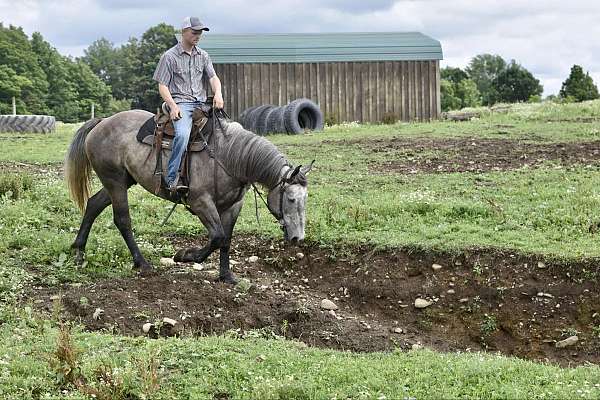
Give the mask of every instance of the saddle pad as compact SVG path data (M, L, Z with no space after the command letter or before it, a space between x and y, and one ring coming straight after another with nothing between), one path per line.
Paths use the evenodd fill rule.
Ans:
M152 146L154 145L154 132L156 125L154 117L150 117L142 126L139 130L136 136L138 142ZM198 136L195 141L191 143L189 150L193 152L201 151L205 149L205 146L200 137ZM172 147L172 141L169 137L163 136L162 144L162 148L170 150Z

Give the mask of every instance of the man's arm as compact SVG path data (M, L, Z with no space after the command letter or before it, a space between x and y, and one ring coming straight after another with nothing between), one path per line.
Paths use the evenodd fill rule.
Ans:
M173 99L171 94L167 86L162 83L158 84L159 93L161 97L167 104L169 106L171 119L176 120L181 119L180 111L178 106Z
M213 106L218 109L222 109L224 107L224 103L222 95L221 83L220 80L217 75L214 75L213 77L209 79L209 82L211 86L212 92L214 93Z

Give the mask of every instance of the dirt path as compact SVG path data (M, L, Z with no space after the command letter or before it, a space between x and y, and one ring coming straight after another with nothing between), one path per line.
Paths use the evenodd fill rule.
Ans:
M197 271L190 263L161 268L155 276L100 281L83 287L66 287L61 290L65 318L82 321L89 330L112 330L128 335L143 335L142 326L168 317L177 320L177 325L158 324L159 331L151 330L148 336L216 334L236 329L240 335L258 329L296 339L313 346L359 351L381 351L422 345L443 351L489 350L530 359L554 361L564 365L600 362L600 289L597 281L600 271L598 264L568 266L542 262L513 254L484 251L475 251L457 256L396 250L376 251L368 247L323 249L315 246L283 249L278 241L262 241L250 236L237 237L233 251L234 270L239 277L249 280L251 288L241 285L236 288L214 281L217 258L213 257ZM58 288L36 288L31 294L41 308L51 311ZM580 340L574 346L556 349L555 342L576 334ZM321 303L326 297L340 308L334 312L321 309ZM176 246L200 245L181 238L172 238ZM422 309L414 307L417 297L432 304ZM97 307L105 312L97 320L92 316ZM433 263L442 267L434 272Z
M510 139L486 139L469 137L463 138L414 138L399 137L390 139L365 139L334 142L350 146L360 146L370 153L381 153L387 158L383 161L371 161L370 170L377 172L391 172L407 174L422 173L476 172L512 170L525 167L537 167L549 162L565 166L577 164L600 166L600 141L553 143L543 143Z

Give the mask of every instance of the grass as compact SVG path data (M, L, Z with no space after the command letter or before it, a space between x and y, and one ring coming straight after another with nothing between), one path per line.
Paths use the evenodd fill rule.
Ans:
M53 171L58 170L77 125L62 125L51 135L27 134L0 134L0 202L3 209L0 227L0 398L80 398L98 390L96 397L129 398L374 398L429 398L450 397L487 398L599 398L600 370L597 366L568 369L492 355L470 354L439 354L427 350L364 355L300 348L294 343L278 339L219 337L150 340L95 333L83 333L76 326L69 343L80 350L73 353L85 386L63 381L56 359L57 341L62 331L57 323L39 316L20 300L25 288L32 284L55 285L132 275L130 256L107 210L95 223L88 245L86 266L75 266L68 251L80 222L80 213L68 198L65 186ZM330 246L339 243L365 243L385 247L407 247L459 251L472 247L499 248L570 261L600 258L597 233L589 228L600 221L600 174L597 166L560 166L550 163L541 168L482 173L412 174L372 173L367 163L381 161L388 155L367 152L353 139L407 137L499 137L541 142L590 141L599 138L600 103L514 105L509 113L492 113L482 109L480 119L462 123L444 122L379 125L343 124L327 128L325 132L298 136L275 135L271 139L296 163L318 159L310 179L307 240ZM185 210L176 211L167 226L159 226L171 205L135 187L129 192L133 223L139 246L155 265L160 257L174 254L166 235L172 233L189 236L204 234L204 228ZM256 223L250 194L236 230L278 237L282 233L260 204L260 224ZM491 318L481 323L482 335L494 332Z

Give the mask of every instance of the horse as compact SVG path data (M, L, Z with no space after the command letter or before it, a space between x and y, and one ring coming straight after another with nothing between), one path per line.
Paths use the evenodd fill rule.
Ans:
M279 222L286 242L298 243L304 239L306 222L307 176L313 164L293 167L275 145L266 139L244 129L239 123L221 118L212 110L205 115L209 119L200 132L208 139L208 151L189 152L188 192L185 201L187 209L198 218L208 231L208 242L204 247L179 249L173 257L174 261L201 263L216 250L220 249L219 281L236 285L236 279L229 266L229 254L233 230L242 207L246 193L255 182L268 190L266 204L269 211ZM128 110L103 118L94 118L84 123L77 131L69 147L65 160L65 177L71 198L83 214L81 224L71 248L77 265L83 263L86 243L94 221L105 208L112 204L113 220L133 257L133 268L141 274L153 272L153 266L144 258L133 236L127 193L131 186L138 184L154 195L166 200L177 202L167 188L162 187L156 192L154 170L157 157L150 157L154 148L137 141L136 136L139 129L153 114L143 110ZM91 197L92 171L96 174L102 185L101 189ZM162 165L166 165L171 151L164 149Z

